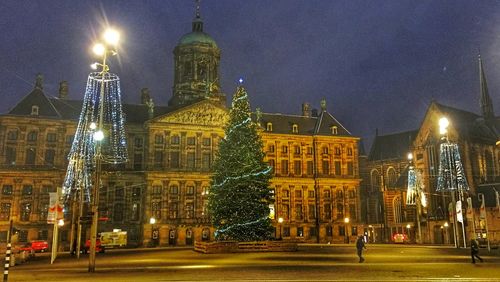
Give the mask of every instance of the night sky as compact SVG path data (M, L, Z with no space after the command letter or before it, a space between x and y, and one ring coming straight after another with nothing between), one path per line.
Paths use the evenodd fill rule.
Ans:
M320 99L326 98L329 111L354 135L370 139L374 136L376 127L381 134L417 129L432 98L444 104L479 113L479 81L477 55L481 52L495 109L499 114L500 70L500 1L414 1L388 0L384 1L268 0L202 0L201 11L205 31L214 38L221 49L221 86L230 101L239 77L244 77L252 108L259 107L265 112L300 114L301 103L308 102L318 109ZM140 88L149 87L156 105L165 105L172 94L173 64L173 50L182 35L191 31L191 22L194 17L195 1L118 1L36 1L2 0L0 4L0 113L5 113L33 88L35 76L39 72L44 75L44 89L47 95L57 96L59 81L68 80L71 99L82 99L90 64L95 61L91 51L92 44L101 33L106 23L119 28L123 32L119 58L112 58L111 71L120 75L124 100L128 103L139 103Z

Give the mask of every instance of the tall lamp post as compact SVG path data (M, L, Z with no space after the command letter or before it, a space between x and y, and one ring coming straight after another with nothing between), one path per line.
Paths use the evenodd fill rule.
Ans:
M109 67L106 61L108 55L116 55L116 50L115 48L119 40L119 33L115 30L109 29L104 32L103 38L106 44L98 43L94 45L93 50L94 53L102 58L102 63L95 63L90 66L95 69L99 67L102 68L100 72L101 80L98 113L98 122L93 136L95 143L95 179L92 192L92 200L91 211L92 219L90 237L90 247L88 272L95 272L96 243L97 239L98 219L99 193L101 185L101 167L103 158L101 148L102 150L102 140L104 139L103 122L104 118L105 84L106 76L109 71Z
M278 221L280 233L279 240L282 240L282 225L284 220L281 216L280 218L279 216Z
M478 198L481 202L480 211L480 219L484 219L484 223L485 227L487 244L488 252L491 252L490 242L489 237L488 230L488 226L486 210L485 203L484 194L482 193L478 193Z
M349 241L349 230L348 225L350 220L349 217L345 217L344 219L345 227L345 241L348 245Z
M155 227L156 221L155 217L151 217L149 221L150 225L151 223L152 232L151 234L152 246L157 246L158 235L158 231L156 229L156 225Z

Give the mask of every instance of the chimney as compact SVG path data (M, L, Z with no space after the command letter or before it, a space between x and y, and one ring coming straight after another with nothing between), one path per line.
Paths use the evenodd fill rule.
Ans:
M63 99L67 98L68 94L68 82L66 81L61 81L59 87L59 96L57 96L61 99Z
M305 117L311 117L311 111L310 104L308 103L303 103L302 106L302 115Z
M142 88L141 91L141 104L148 104L150 100L151 99L150 94L149 88Z

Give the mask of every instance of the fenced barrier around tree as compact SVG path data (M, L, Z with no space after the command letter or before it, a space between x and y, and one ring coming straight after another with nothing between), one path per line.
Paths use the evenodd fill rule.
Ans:
M298 245L294 242L272 241L244 242L230 241L212 242L208 242L196 241L194 245L194 251L207 254L218 253L231 253L254 252L290 252L297 251Z

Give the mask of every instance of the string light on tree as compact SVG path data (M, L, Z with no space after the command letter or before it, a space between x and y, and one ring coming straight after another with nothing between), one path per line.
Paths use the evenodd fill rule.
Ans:
M262 140L257 133L257 126L250 118L250 106L245 89L240 85L233 97L229 122L225 131L225 138L221 140L214 164L214 171L210 189L208 206L213 225L216 229L215 236L217 240L257 241L270 239L273 229L269 216L270 212L269 206L272 201L272 195L269 186L271 175L271 168L263 161L264 157Z

